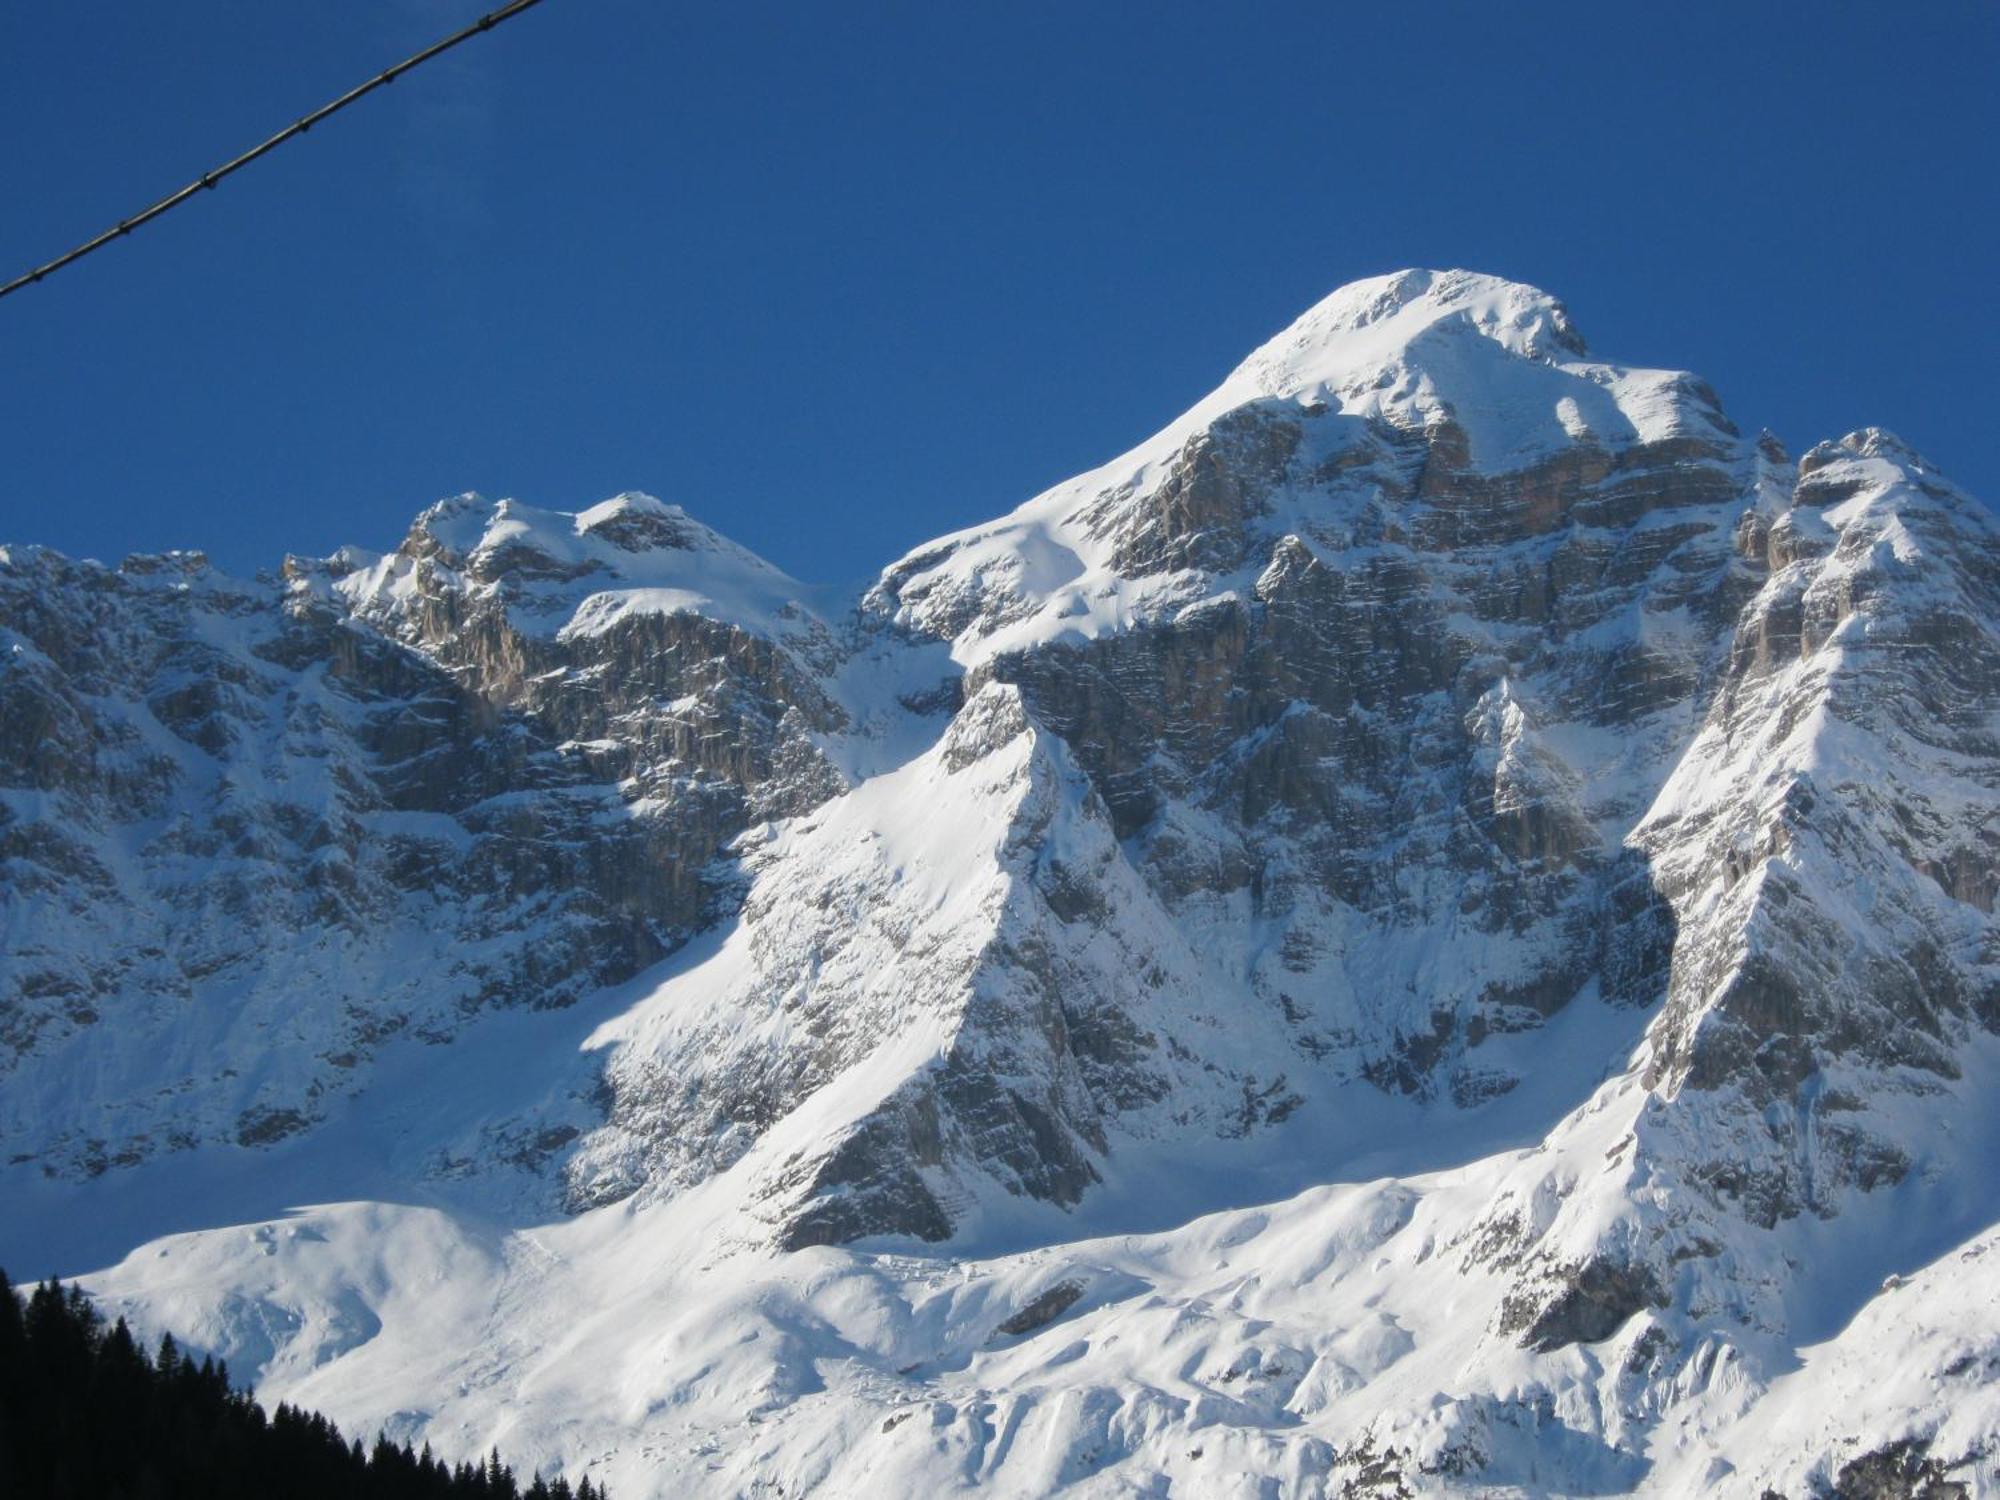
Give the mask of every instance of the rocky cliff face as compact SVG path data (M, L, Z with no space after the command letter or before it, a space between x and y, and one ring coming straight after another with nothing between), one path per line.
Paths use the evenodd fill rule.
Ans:
M548 1360L547 1453L581 1463L580 1430L630 1486L659 1442L748 1444L713 1482L853 1486L885 1464L919 1487L1135 1489L1259 1472L1304 1493L1620 1491L1757 1480L1791 1494L1890 1471L1999 1480L2000 1404L1957 1394L2000 1346L2000 1312L1829 1427L1784 1427L1801 1347L1836 1384L1867 1352L1845 1329L1883 1279L1921 1317L1967 1287L1994 1306L1979 1237L1992 1223L2000 947L1992 917L2000 826L2000 525L1899 440L1871 429L1791 459L1735 427L1699 379L1596 361L1559 303L1534 289L1462 273L1405 272L1337 291L1139 448L987 525L919 547L855 602L817 597L668 505L630 495L573 515L463 498L426 511L395 553L288 562L282 579L236 584L185 555L102 568L16 547L0 569L0 833L8 858L0 1132L44 1217L183 1158L192 1177L346 1151L354 1112L399 1118L414 1049L503 1048L521 1011L581 1016L561 1051L515 1054L489 1103L405 1132L396 1170L428 1199L521 1221L511 1250L462 1281L588 1310ZM105 1285L228 1346L250 1273L218 1248L176 1313L130 1268ZM251 1300L311 1324L322 1251L299 1248ZM395 1330L301 1364L382 1382ZM664 1279L705 1310L670 1334L643 1311ZM425 1433L485 1434L477 1380ZM632 1400L600 1410L574 1384L609 1359ZM882 1445L919 1408L936 1462ZM771 1363L717 1352L747 1318ZM922 1246L974 1260L943 1293Z

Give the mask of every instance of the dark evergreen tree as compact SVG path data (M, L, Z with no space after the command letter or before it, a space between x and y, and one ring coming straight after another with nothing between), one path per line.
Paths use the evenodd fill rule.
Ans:
M420 1454L379 1434L371 1449L348 1439L322 1415L281 1403L268 1415L248 1393L232 1390L226 1364L207 1356L197 1364L168 1336L149 1359L121 1318L107 1327L81 1289L46 1281L24 1300L0 1270L0 1497L40 1500L326 1500L523 1500L516 1476L495 1450L480 1462L446 1466L426 1446ZM528 1500L603 1500L602 1491L586 1481L577 1489L535 1476Z

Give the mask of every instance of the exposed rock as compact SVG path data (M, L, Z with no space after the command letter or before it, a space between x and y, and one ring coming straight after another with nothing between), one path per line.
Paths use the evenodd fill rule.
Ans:
M1500 1332L1520 1335L1524 1346L1548 1353L1575 1344L1599 1343L1617 1333L1632 1316L1646 1309L1667 1306L1668 1297L1650 1266L1621 1264L1601 1258L1559 1272L1559 1291L1538 1305L1533 1297L1518 1293L1503 1306Z
M1950 1478L1946 1465L1928 1455L1928 1444L1906 1440L1871 1451L1843 1465L1830 1491L1832 1500L1971 1500L1973 1492L1967 1484Z
M1083 1296L1085 1289L1081 1282L1061 1281L1045 1290L997 1325L996 1334L1007 1337L1015 1337L1034 1332L1058 1319Z

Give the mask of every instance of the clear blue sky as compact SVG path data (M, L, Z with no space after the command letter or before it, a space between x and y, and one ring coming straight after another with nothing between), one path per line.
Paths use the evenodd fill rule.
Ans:
M1140 439L1213 385L1240 356L1336 284L1408 264L1465 265L1537 283L1564 297L1599 354L1702 371L1744 425L1771 425L1794 449L1869 421L1893 427L1990 500L2000 497L1995 319L2000 310L2000 8L1992 4L1106 4L714 5L662 0L550 0L153 226L0 307L0 535L96 556L196 544L238 572L350 541L387 548L430 499L469 488L572 509L627 487L672 498L807 579L856 578L930 535L984 518ZM491 4L494 0L103 0L0 8L0 263L10 275L104 226Z

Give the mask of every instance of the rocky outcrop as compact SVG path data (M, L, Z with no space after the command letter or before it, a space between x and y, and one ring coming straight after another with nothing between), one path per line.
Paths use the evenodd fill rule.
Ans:
M1944 1463L1929 1457L1924 1444L1904 1440L1872 1451L1843 1465L1831 1489L1832 1500L1971 1500L1972 1490L1967 1484L1950 1478Z

